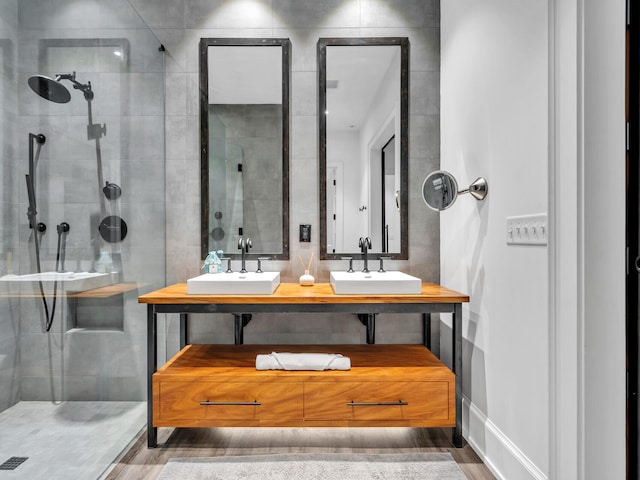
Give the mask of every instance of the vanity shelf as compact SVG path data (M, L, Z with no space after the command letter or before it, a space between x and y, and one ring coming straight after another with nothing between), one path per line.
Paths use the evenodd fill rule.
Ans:
M453 427L453 445L462 447L462 303L470 301L468 296L435 284L423 283L421 293L392 295L335 295L328 282L306 287L291 283L282 283L272 295L188 295L185 283L172 285L140 296L139 302L147 305L147 349L148 447L157 447L157 427L234 426L377 426ZM189 314L232 313L237 324L247 316L265 312L296 313L314 313L329 312L354 314L367 325L367 345L284 346L264 345L187 345ZM341 353L351 357L353 368L349 371L309 372L255 371L256 352L270 353L278 349L289 352L306 351ZM423 315L425 331L424 345L375 345L375 316L381 313L418 313ZM157 314L179 314L181 352L158 370L157 347ZM450 370L431 353L429 331L431 313L451 313L452 319L451 353L454 364ZM225 395L218 397L216 393L225 391Z
M426 348L420 345L188 345L153 376L154 427L226 427L230 426L259 427L315 427L382 426L431 427L455 427L455 375ZM311 353L340 353L351 358L351 370L309 371L255 370L256 355L274 352Z

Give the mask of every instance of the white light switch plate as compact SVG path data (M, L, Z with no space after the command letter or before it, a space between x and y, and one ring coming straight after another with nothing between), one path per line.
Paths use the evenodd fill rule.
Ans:
M548 231L547 214L536 214L531 215L508 217L506 222L507 244L512 245L547 245Z

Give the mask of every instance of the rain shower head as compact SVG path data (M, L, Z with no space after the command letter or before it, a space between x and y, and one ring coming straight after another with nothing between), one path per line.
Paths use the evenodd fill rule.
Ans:
M71 100L71 95L69 91L61 82L61 80L68 80L73 84L73 88L82 91L86 100L90 102L94 97L90 81L85 84L81 83L76 80L76 71L71 73L56 74L55 79L42 75L34 75L28 79L28 84L34 92L43 98L56 103L67 103Z
M60 77L54 79L41 75L34 75L28 79L28 84L33 91L44 99L57 103L68 103L71 98L70 92L65 86L60 83Z

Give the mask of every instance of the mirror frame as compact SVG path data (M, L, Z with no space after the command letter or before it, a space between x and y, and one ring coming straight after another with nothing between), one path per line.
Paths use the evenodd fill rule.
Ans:
M290 75L291 41L287 38L201 38L199 45L200 135L200 165L201 243L201 258L205 259L209 251L209 215L210 211L209 200L209 147L208 143L209 133L208 102L208 49L212 46L280 46L282 53L282 218L282 251L278 253L265 252L249 253L244 257L252 259L268 256L270 260L289 260L289 174L290 152L289 144L290 132ZM225 257L236 259L241 257L240 253L225 252Z
M320 260L340 259L345 256L360 258L360 253L343 252L331 253L327 252L327 211L326 185L327 175L326 141L327 129L325 112L327 99L326 92L327 73L326 68L326 48L334 46L373 46L398 45L401 50L400 81L400 131L398 137L400 141L400 166L401 170L400 187L401 191L400 198L400 228L401 232L400 247L400 252L390 253L369 252L368 258L377 258L382 257L401 260L408 260L408 193L409 176L408 171L408 135L409 69L409 41L407 37L366 37L362 38L319 38L317 45L318 92L319 156L319 189L320 221L319 229L320 235ZM354 241L354 252L358 251Z

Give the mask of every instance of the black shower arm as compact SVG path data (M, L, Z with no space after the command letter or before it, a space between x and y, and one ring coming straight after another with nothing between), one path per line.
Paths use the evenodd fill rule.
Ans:
M76 72L74 72L70 74L56 74L56 81L64 80L68 80L73 83L73 88L80 90L84 93L86 100L93 100L93 94L90 80L86 85L81 83L76 80Z

